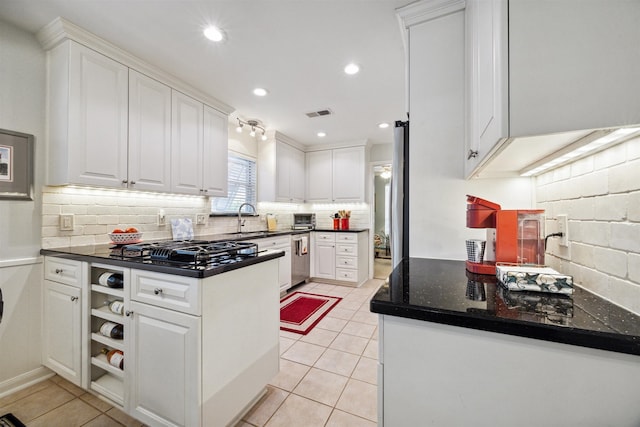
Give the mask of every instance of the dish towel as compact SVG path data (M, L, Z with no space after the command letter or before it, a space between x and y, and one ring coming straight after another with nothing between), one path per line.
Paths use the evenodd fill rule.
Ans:
M308 253L308 238L304 236L300 238L300 252L299 250L300 255L304 255Z
M193 226L191 218L179 218L177 219L171 219L171 223L172 229L173 240L192 240L194 236Z

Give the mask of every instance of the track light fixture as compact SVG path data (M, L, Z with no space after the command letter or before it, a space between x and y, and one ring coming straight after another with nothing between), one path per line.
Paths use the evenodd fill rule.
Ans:
M261 140L265 141L267 139L266 132L265 128L260 121L252 119L244 121L237 117L238 125L235 130L239 133L243 132L243 128L246 124L250 129L250 136L255 138L256 130L261 131Z

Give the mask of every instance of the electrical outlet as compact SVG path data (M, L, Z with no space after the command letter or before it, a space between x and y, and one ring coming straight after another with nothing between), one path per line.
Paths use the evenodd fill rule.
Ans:
M568 214L559 214L556 216L558 224L557 231L563 233L562 237L559 238L559 245L562 247L568 247Z
M59 227L61 231L73 231L74 227L74 214L60 214L59 222Z
M196 214L196 225L206 225L206 214Z
M157 225L160 226L165 226L166 224L166 217L164 209L160 209L158 213L157 220Z

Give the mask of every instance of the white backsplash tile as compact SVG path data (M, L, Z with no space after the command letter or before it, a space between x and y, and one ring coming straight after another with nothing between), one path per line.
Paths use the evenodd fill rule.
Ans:
M559 247L557 239L550 239L545 262L559 271L572 275L576 283L627 309L640 314L640 138L636 138L537 177L536 182L536 196L538 208L545 209L547 234L557 231L556 217L560 214L569 214L569 248Z
M115 228L135 227L141 231L145 240L168 239L172 237L170 223L171 219L180 218L191 218L194 223L196 214L204 212L207 216L206 225L194 225L195 237L215 234L234 233L238 230L238 220L236 216L223 216L209 217L210 203L208 198L136 192L133 191L70 187L44 187L43 192L43 208L42 247L46 248L109 243L108 233ZM354 228L369 228L370 215L368 203L315 205L280 203L258 203L257 208L259 216L243 216L243 232L266 230L266 214L276 215L278 230L291 230L294 212L317 212L318 227L331 227L329 215L343 209L352 211L350 226ZM73 231L59 231L59 213L73 213L75 225ZM166 226L157 226L157 215L161 208L165 211Z
M602 197L595 198L595 219L601 221L622 221L626 219L627 216L628 194L617 194L613 195L609 195Z

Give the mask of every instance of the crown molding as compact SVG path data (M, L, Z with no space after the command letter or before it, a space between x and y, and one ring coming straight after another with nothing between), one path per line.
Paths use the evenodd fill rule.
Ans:
M425 22L465 9L465 0L422 0L397 9L396 10L397 15L400 20L403 27L407 29L412 26Z
M172 75L140 59L120 48L63 18L58 17L37 32L36 37L45 50L50 50L66 40L71 40L98 52L128 67L159 81L228 115L235 111L234 108L210 95L204 93L200 90L184 82Z
M367 148L371 145L367 139L363 139L361 140L347 141L339 143L329 144L320 144L310 145L306 147L306 152L318 151L334 149L354 147L363 146Z

